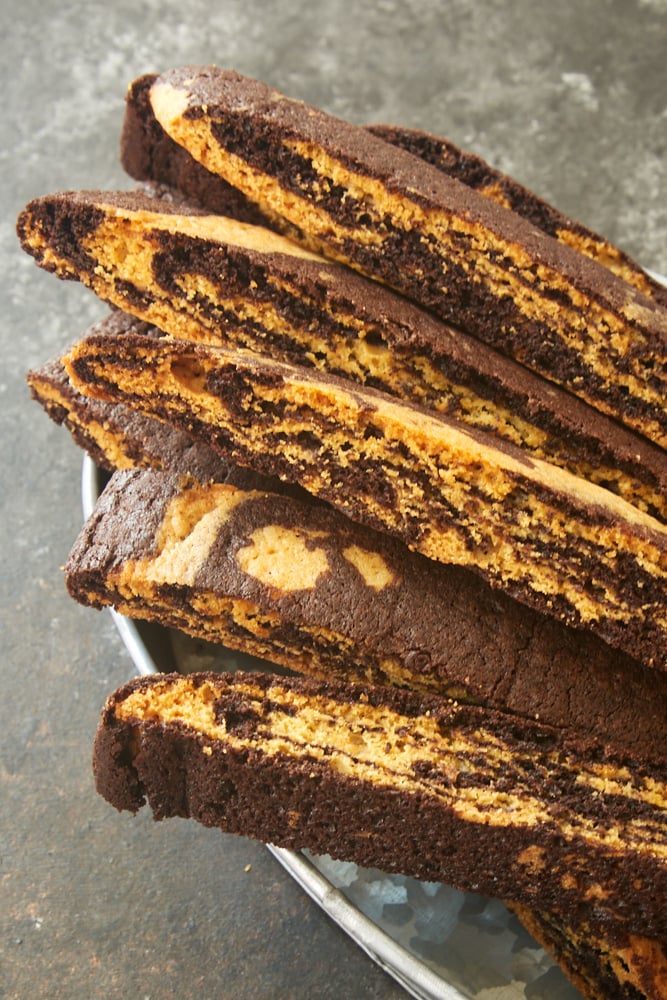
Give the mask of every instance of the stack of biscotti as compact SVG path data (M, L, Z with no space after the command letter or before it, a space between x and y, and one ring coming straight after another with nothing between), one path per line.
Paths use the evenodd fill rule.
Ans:
M586 995L659 996L662 925L653 900L640 899L640 885L663 878L663 753L667 554L664 380L666 319L663 289L619 251L443 140L399 128L356 129L233 73L206 68L141 78L129 89L121 158L131 176L169 186L136 192L77 192L37 199L21 215L18 228L24 248L57 275L82 281L122 311L29 381L35 397L108 467L151 466L166 471L116 475L68 560L67 583L77 600L152 619L256 653L317 677L289 697L290 736L279 735L286 760L258 746L250 766L244 739L256 740L256 724L274 709L238 681L220 682L234 706L204 736L168 710L149 684L138 714L105 713L95 755L101 791L120 807L136 808L147 793L157 816L179 811L233 830L236 820L210 782L226 761L224 788L253 796L251 835L319 849L476 887L479 852L494 843L480 884L518 907ZM386 736L398 769L391 779L374 733L384 733L396 698L415 736L434 711L452 739L417 757ZM381 830L391 801L412 837L415 855L437 841L442 853L421 864L397 852L394 826L360 850L368 829ZM304 754L287 748L291 737L325 720L341 734L336 751L320 734ZM304 760L312 763L311 813L287 806ZM526 777L522 760L549 745L538 772L558 805L555 812ZM199 804L182 801L183 771L163 765L182 752ZM315 792L333 781L341 790L334 823ZM262 777L273 769L285 795L261 802ZM461 766L473 717L481 735L468 767ZM124 742L130 730L147 734L135 756ZM410 816L416 807L432 817L416 835ZM509 859L519 859L515 889L508 887ZM194 712L208 680L189 692ZM639 956L620 976L618 955ZM158 765L171 775L158 788L152 776ZM355 717L362 695L375 711ZM334 773L311 762L334 756ZM621 872L635 883L623 899ZM427 788L442 788L432 810ZM229 462L251 467L250 481Z

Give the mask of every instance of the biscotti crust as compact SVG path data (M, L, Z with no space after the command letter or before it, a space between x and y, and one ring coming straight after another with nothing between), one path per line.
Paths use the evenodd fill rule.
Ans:
M492 590L476 576L459 567L442 566L413 553L396 540L357 525L327 507L246 485L200 484L178 474L133 471L113 477L73 546L64 570L68 591L81 604L97 607L112 605L127 616L177 627L195 637L251 653L297 671L321 677L411 688L507 711L594 738L646 760L667 761L667 674L647 669L606 646L589 633L570 630Z
M307 233L312 245L386 282L445 319L493 345L663 445L667 442L667 413L664 406L666 370L667 312L593 261L550 238L512 213L415 157L350 124L289 99L257 81L211 67L185 68L160 76L151 89L151 105L162 128L206 166Z
M41 265L86 283L101 297L177 337L211 343L229 343L270 355L276 359L326 370L430 408L524 448L532 456L549 461L609 489L662 520L667 522L667 452L491 349L451 328L377 283L367 281L348 269L302 253L296 246L259 227L243 227L169 203L167 214L161 211L162 200L137 193L130 204L126 193L78 192L39 199L27 206L20 223L24 244ZM72 257L71 231L79 233L79 253Z
M667 885L667 842L664 836L665 781L656 771L649 777L627 759L616 759L591 744L577 743L539 725L394 689L368 688L259 674L223 675L141 677L108 699L94 758L98 791L117 807L137 810L147 799L157 819L178 815L288 848L303 848L406 874L545 907L576 923L594 914L598 922L659 938L667 930L663 902Z
M492 442L432 414L334 378L275 363L245 352L131 335L120 339L93 337L78 344L64 360L70 377L81 390L132 405L184 428L234 462L295 482L371 528L388 531L431 559L468 566L512 596L570 624L589 628L610 644L651 665L665 666L664 526L609 493L507 447L500 451Z

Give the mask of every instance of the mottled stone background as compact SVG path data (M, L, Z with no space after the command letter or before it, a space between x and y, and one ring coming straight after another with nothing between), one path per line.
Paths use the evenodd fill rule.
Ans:
M667 273L667 0L377 0L356 4L346 0L232 0L68 2L0 0L3 59L0 244L2 284L1 436L3 481L0 730L0 997L70 998L346 998L403 996L402 991L316 909L262 847L177 821L155 826L147 815L119 816L95 796L89 750L104 695L131 675L131 665L108 615L79 608L65 595L60 569L80 524L80 456L65 433L54 427L27 395L23 373L56 354L105 311L87 291L41 272L18 249L13 226L21 206L33 196L62 188L128 186L116 159L125 88L134 75L188 62L216 62L262 78L289 93L359 122L396 121L443 134L480 154L624 247L645 265Z

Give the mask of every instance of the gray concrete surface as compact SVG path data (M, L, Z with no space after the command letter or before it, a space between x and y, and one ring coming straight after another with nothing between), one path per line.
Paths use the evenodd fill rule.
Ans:
M81 457L69 439L28 399L24 373L59 352L105 311L89 292L39 271L20 251L14 233L15 216L28 198L61 188L129 186L116 158L125 87L136 74L189 62L216 62L262 78L287 92L359 122L390 121L426 128L480 154L621 245L645 265L667 273L667 0L369 0L276 0L53 2L0 0L0 27L3 37L0 248L2 295L1 446L3 475L0 733L0 996L4 998L293 998L397 998L405 994L311 903L262 846L176 821L155 825L148 815L119 816L94 794L90 766L91 739L106 694L130 676L133 668L108 615L80 608L66 596L60 569L80 525L79 481Z

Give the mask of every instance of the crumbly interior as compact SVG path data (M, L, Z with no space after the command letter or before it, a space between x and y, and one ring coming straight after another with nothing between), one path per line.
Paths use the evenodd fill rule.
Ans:
M114 344L105 352L85 342L75 347L66 362L75 385L84 358L88 386L114 386L140 406L155 412L166 406L171 417L186 424L194 418L232 438L250 464L278 451L302 486L364 516L408 541L415 549L436 560L474 567L498 585L520 589L529 602L566 602L579 620L593 626L606 619L642 625L662 636L667 632L667 610L662 599L667 571L667 528L613 495L546 463L522 461L517 454L501 451L426 412L409 408L387 397L373 396L371 401L341 383L301 377L294 369L281 368L279 378L259 360L247 361L242 353L200 349L194 353L164 342L135 351L127 366ZM243 386L243 419L223 393L207 389L228 363ZM662 662L658 643L655 663ZM653 587L658 599L647 593Z
M188 91L160 81L153 86L150 97L156 117L166 131L212 172L220 175L261 204L267 204L307 234L312 245L352 266L360 267L352 246L381 248L390 237L385 222L391 220L392 232L421 232L422 268L439 275L444 296L450 293L448 271L453 265L467 274L472 289L479 286L502 302L510 299L527 325L534 320L543 326L545 341L553 337L552 350L567 356L580 374L560 376L525 343L513 337L512 352L518 359L548 377L558 380L577 395L665 446L664 414L667 319L661 328L660 339L650 345L637 325L650 319L642 304L629 300L620 316L575 286L564 274L533 259L519 246L460 217L421 204L406 191L391 193L382 182L354 171L316 145L286 137L284 147L309 165L317 180L304 179L301 184L302 194L283 188L278 180L252 165L248 159L220 147L208 116L198 117L195 125L183 115L188 105ZM345 190L347 219L356 205L355 221L338 222L327 208L326 198L332 189ZM637 419L629 406L620 407L614 400L620 383L624 404L629 398L649 404L657 416Z
M627 933L621 941L606 936L603 927L589 923L583 928L576 928L553 915L511 901L509 905L529 931L546 949L556 953L559 962L584 996L593 1000L608 990L627 989L618 996L642 997L646 1000L659 1000L667 995L667 956L661 941Z

